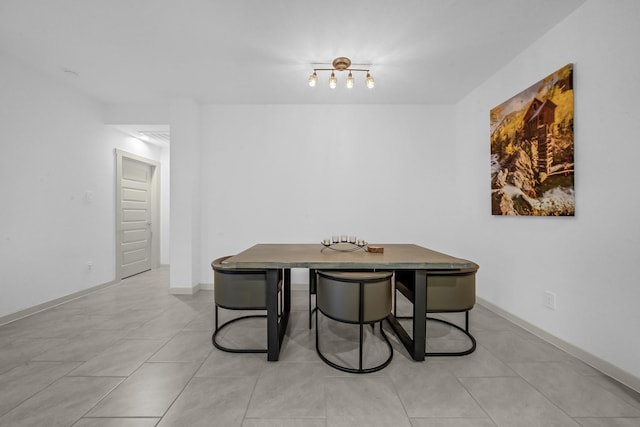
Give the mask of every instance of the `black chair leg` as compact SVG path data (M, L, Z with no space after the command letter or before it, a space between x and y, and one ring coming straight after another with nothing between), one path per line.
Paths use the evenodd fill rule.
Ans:
M217 332L218 328L218 307L219 306L215 305L215 329Z
M364 332L363 323L360 323L359 326L359 370L362 370L363 362L363 348Z

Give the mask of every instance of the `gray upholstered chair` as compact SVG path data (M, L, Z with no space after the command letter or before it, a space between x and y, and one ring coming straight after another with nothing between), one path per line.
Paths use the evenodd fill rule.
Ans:
M465 324L464 328L444 319L427 316L427 321L434 321L446 324L460 331L470 339L470 345L468 349L456 352L426 352L425 356L460 356L472 353L476 347L476 341L469 331L469 312L474 306L476 301L475 282L475 276L478 266L472 268L459 270L431 270L427 272L427 278L426 309L427 313L448 313L461 312L465 314ZM396 290L402 293L412 304L414 300L414 271L400 270L396 272ZM405 316L395 316L399 318L408 318Z
M359 325L359 340L358 367L356 368L341 365L329 360L320 350L318 322L319 313L316 311L316 350L320 358L329 365L339 370L354 373L368 373L381 370L391 362L393 355L393 349L382 327L382 321L391 314L392 304L392 272L332 271L317 271L316 300L316 309L327 317L335 321ZM380 322L380 330L389 351L388 359L375 366L366 368L363 365L363 329L365 324L370 324L375 331L375 322Z
M220 350L235 353L267 353L267 348L243 348L239 349L226 347L217 342L217 337L220 331L227 326L242 319L255 318L266 318L265 314L246 315L234 318L219 325L218 312L219 308L231 310L266 310L266 299L267 279L265 270L250 270L224 269L221 264L228 256L215 259L211 264L214 274L215 330L212 337L213 345ZM278 289L280 296L280 306L279 315L282 308L282 272L280 271L278 282ZM265 324L265 344L266 342L266 322Z

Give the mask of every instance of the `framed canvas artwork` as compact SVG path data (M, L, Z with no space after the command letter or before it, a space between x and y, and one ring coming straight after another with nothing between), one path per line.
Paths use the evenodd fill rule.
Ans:
M491 182L491 203L493 215L554 216L575 216L574 177L574 107L573 64L568 64L511 98L490 110Z

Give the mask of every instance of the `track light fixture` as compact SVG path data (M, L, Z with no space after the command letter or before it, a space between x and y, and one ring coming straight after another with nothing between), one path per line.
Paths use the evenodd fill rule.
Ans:
M317 72L320 71L332 71L329 80L329 87L333 89L337 87L337 80L335 72L349 71L348 75L346 79L346 87L349 89L353 88L354 84L354 78L352 72L362 72L366 73L365 83L368 89L372 89L375 85L374 80L370 73L370 69L351 68L351 59L344 57L338 57L332 61L332 68L314 68L312 75L309 78L308 83L310 87L315 87L318 79Z

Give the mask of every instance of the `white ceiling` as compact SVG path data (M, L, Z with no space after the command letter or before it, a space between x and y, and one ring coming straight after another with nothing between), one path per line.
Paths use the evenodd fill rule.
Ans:
M584 0L169 0L0 0L0 50L54 78L60 80L105 103L168 105L170 99L188 97L203 103L228 104L328 104L357 103L386 104L403 103L454 104L582 4ZM337 56L348 56L354 63L369 64L377 86L372 90L365 89L361 75L356 75L356 87L349 91L341 84L334 90L328 89L328 75L320 74L317 88L306 85L314 63L329 62Z

